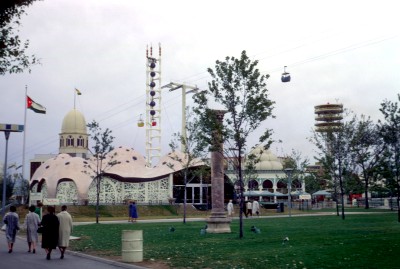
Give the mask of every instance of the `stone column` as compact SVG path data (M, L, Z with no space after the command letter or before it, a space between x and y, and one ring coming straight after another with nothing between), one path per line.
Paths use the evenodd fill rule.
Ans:
M216 138L213 146L214 148L212 153L211 151L211 199L212 205L211 216L207 220L207 233L230 233L231 231L230 227L231 219L227 217L224 207L224 167L223 144L219 138L221 138L221 134L217 131L215 131L214 136ZM213 110L216 114L217 119L221 125L222 124L224 115L226 111L218 110Z

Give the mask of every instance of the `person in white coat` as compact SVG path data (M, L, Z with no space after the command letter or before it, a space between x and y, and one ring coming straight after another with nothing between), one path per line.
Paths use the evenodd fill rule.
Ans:
M229 200L228 204L227 205L228 216L232 216L233 212L234 214L234 209L233 205L232 200Z
M254 200L252 204L252 214L255 215L259 216L260 206L259 207L259 202L256 200Z
M61 254L60 259L64 258L65 251L66 249L69 245L70 236L72 232L73 228L73 224L71 215L67 212L67 207L68 206L64 205L61 207L61 211L57 216L59 220L59 235L58 246L60 250Z
M28 252L32 251L35 255L36 251L36 246L38 242L38 235L37 231L41 221L38 214L36 212L35 214L36 207L32 204L29 208L29 212L25 217L24 225L26 229L26 233L28 246Z

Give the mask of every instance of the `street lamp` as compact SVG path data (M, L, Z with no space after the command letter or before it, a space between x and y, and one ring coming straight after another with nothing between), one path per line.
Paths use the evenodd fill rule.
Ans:
M200 90L196 86L192 86L184 84L176 83L172 82L168 84L161 87L162 89L165 88L170 88L170 92L181 88L182 90L182 136L186 144L187 135L186 128L186 94L192 93L196 93ZM181 151L185 153L186 149L183 141L181 141Z
M293 168L288 168L284 169L284 171L288 178L288 205L289 217L291 217L291 179L293 172Z
M10 136L10 132L23 132L24 128L24 125L10 124L0 124L0 131L3 131L5 135L6 142L5 153L4 170L3 175L3 184L2 201L2 205L1 216L4 217L5 213L6 196L7 176L7 165L8 145L8 141Z

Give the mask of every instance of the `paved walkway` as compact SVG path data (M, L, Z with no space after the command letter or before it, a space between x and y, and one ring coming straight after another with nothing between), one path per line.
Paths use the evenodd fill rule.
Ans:
M5 234L2 230L0 233L0 268L9 269L19 269L23 268L38 269L55 269L53 268L62 269L119 269L123 268L132 269L143 269L146 267L142 267L120 262L117 262L67 250L64 259L60 260L60 254L59 250L53 250L51 260L46 260L46 254L44 249L40 248L40 242L35 254L27 252L28 248L26 241L24 237L17 237L12 253L8 253L7 240L6 242Z

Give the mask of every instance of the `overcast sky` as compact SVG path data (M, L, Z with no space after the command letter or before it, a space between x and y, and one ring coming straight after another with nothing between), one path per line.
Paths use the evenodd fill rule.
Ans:
M145 155L145 129L136 127L139 116L145 112L146 66L146 46L151 44L155 50L160 42L162 49L162 85L172 82L184 83L205 89L210 78L206 70L214 67L216 60L223 60L227 56L239 57L243 49L253 60L259 60L259 68L262 73L270 75L267 86L272 100L276 102L274 112L275 118L262 123L262 128L273 128L274 139L284 141L271 146L272 151L278 155L290 154L292 148L313 160L315 148L308 142L314 122L314 105L339 102L359 115L364 114L377 121L381 116L379 110L380 104L384 99L396 101L400 88L399 66L400 62L399 16L396 1L308 1L270 1L266 0L256 1L214 0L192 1L80 0L45 0L33 3L22 20L20 36L31 41L29 51L40 58L42 64L33 67L31 73L0 76L0 123L24 124L25 85L32 99L47 108L47 115L27 111L26 141L26 163L36 154L58 153L58 138L63 118L74 107L74 88L78 88L83 94L77 98L76 108L84 114L87 122L98 121L102 127L112 129L116 146L132 147ZM163 154L168 153L171 134L181 129L181 91L170 92L166 90L162 96L162 130ZM8 163L22 163L23 134L12 133L9 142ZM280 78L285 64L292 77L291 83L281 83ZM0 138L0 162L4 161L5 138ZM257 143L260 131L251 137L249 147ZM193 104L191 96L187 96L187 105Z

